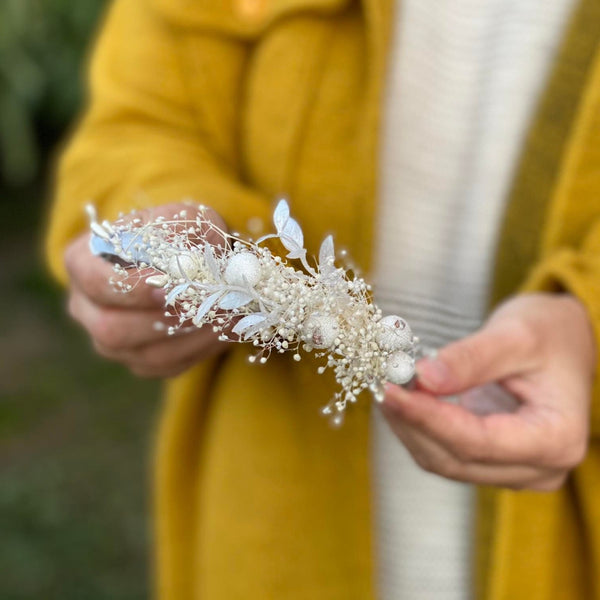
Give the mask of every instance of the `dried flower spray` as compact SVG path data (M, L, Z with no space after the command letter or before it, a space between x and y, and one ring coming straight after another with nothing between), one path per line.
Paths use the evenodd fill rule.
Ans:
M407 322L397 315L384 316L372 301L370 284L337 265L333 239L328 235L321 244L317 265L313 268L308 262L301 226L291 217L287 202L281 199L273 212L274 233L255 241L224 231L211 221L206 206L194 207L194 218L190 219L185 209L167 219L161 216L147 223L135 214L112 223L98 222L93 205L87 207L92 233L90 245L92 252L114 262L115 277L111 281L115 289L126 293L141 281L164 290L166 310L178 320L166 330L171 335L181 328L212 326L222 341L247 342L255 348L248 361L265 363L273 353L293 353L293 359L300 362L303 352L313 352L324 360L318 373L331 369L340 388L322 411L336 426L342 423L345 409L365 390L369 390L378 402L384 399L383 383L407 384L414 376L418 342ZM288 252L285 258L276 255L262 242L277 238ZM217 245L206 241L211 231L223 242ZM155 269L155 274L144 276L148 267ZM292 266L290 260L297 260L302 269Z

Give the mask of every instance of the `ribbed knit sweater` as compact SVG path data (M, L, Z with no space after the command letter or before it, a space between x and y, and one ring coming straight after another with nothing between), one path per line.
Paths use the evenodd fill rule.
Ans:
M381 170L381 192L376 257L376 299L385 312L403 315L426 345L438 347L476 330L484 318L497 231L523 139L571 9L572 0L456 0L447 3L434 0L402 0L398 7L389 78ZM380 599L385 600L466 600L470 589L471 486L449 481L421 471L375 410L373 424Z

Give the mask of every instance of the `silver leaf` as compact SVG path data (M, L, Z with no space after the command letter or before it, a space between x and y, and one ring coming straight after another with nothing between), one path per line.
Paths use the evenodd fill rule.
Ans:
M233 327L232 332L240 336L240 337L248 330L259 324L264 322L266 320L266 316L261 313L254 313L244 317L238 321L236 325Z
M168 293L165 299L165 305L168 306L173 304L178 296L183 293L187 290L190 284L189 283L185 283L176 286Z
M193 324L199 327L202 325L202 319L209 311L218 300L222 294L222 290L209 295L198 308L197 311L192 320Z
M237 291L233 291L228 293L220 300L218 304L221 309L226 310L231 310L242 307L247 304L253 300L253 296L249 294L242 292Z
M282 244L289 250L294 250L303 248L304 242L302 229L295 219L289 218L282 229L279 234Z
M103 237L93 234L90 238L89 248L93 255L97 256L110 255L115 255L115 248L113 243Z
M123 251L120 256L123 258L138 264L143 262L149 265L153 264L152 258L146 253L147 246L143 241L141 234L139 230L135 230L133 231L124 231L119 233L118 236Z
M273 214L273 221L277 231L279 233L282 231L286 223L290 217L290 213L288 204L285 199L281 199L277 205Z
M301 259L306 256L306 250L302 248L295 247L289 250L291 251L285 256L290 259Z
M106 228L96 222L90 222L90 228L94 234L101 238L105 240L110 240L110 235Z
M321 271L329 271L333 265L333 261L335 257L333 238L330 234L323 241L320 247L319 256L319 267Z
M212 246L210 244L206 244L204 252L205 261L214 278L219 282L221 275L220 269L214 254Z

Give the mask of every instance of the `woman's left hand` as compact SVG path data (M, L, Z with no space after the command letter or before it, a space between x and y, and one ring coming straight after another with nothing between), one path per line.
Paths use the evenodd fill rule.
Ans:
M412 392L388 383L382 410L392 429L408 449L417 463L426 470L454 480L522 489L549 491L561 486L570 470L582 461L586 454L588 439L591 385L596 362L596 348L590 321L582 304L570 294L533 294L514 297L498 308L480 331L443 348L435 359L424 359L417 364L418 387ZM478 415L461 404L452 404L438 397L465 393L463 400L475 397L472 390L489 383L497 383L518 399L518 407L512 412Z

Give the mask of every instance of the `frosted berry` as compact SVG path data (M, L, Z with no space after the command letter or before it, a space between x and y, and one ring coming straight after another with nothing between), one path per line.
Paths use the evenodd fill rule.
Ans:
M329 315L312 314L305 322L303 328L303 338L305 342L318 349L329 348L333 346L340 333L338 320L334 317Z
M397 315L390 315L382 318L379 322L379 331L376 338L378 346L383 350L388 351L407 350L411 348L413 344L413 337L411 329L407 322Z
M400 385L407 383L411 380L415 373L415 364L414 359L403 351L396 351L389 355L386 360L385 375L386 380L393 384Z
M250 252L240 252L231 256L228 261L225 269L224 276L225 281L231 285L244 286L248 285L253 287L261 280L261 267L260 262L257 256Z

